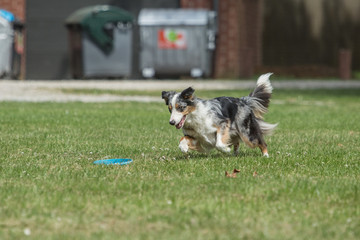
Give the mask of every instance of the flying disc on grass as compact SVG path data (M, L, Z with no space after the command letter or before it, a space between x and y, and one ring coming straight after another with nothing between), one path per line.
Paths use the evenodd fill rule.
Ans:
M106 159L104 160L98 160L93 162L93 164L99 165L103 164L104 165L125 165L130 163L134 161L131 159Z

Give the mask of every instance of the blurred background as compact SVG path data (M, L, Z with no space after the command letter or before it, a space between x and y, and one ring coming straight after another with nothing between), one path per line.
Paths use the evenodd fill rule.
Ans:
M222 79L234 79L249 78L257 74L270 71L283 78L323 78L360 79L360 14L360 0L354 0L70 0L55 1L41 0L0 0L0 53L0 74L2 78L19 79L43 79L47 80L81 78L122 78L137 79L145 77L160 78L200 77ZM117 65L121 66L122 72L112 72ZM98 8L98 4L116 7L114 8ZM84 7L91 7L84 14ZM100 61L105 65L98 69ZM191 63L195 59L199 64Z

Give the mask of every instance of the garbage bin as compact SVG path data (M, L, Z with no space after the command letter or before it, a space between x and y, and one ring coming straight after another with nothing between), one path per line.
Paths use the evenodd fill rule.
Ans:
M215 12L206 10L180 9L143 9L139 15L138 20L140 35L140 70L145 78L150 78L163 75L168 76L173 76L190 75L193 77L207 77L211 76L212 70L212 58L215 47L215 39L216 27L215 20L216 16Z
M132 52L132 32L133 18L131 14L124 10L113 6L103 5L97 5L80 9L76 11L67 18L65 22L68 30L71 60L71 66L73 78L110 77L125 77L130 76L131 72Z
M11 13L5 10L0 9L0 77L3 77L17 79L21 76L21 59L24 51L23 40L23 32L24 24L20 21Z

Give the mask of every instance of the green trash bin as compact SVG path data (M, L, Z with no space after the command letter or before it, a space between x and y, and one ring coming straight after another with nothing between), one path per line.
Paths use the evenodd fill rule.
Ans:
M71 64L72 74L74 78L111 77L128 77L131 73L132 51L132 43L133 33L132 29L134 17L128 12L117 7L106 5L97 5L83 8L76 11L67 18L65 23L68 30L71 60Z

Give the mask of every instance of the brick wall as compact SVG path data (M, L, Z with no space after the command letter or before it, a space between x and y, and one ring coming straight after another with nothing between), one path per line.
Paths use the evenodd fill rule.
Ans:
M26 0L0 0L0 8L4 9L11 12L17 17L24 22L26 14L25 13L25 6Z
M180 6L183 8L195 8L212 9L213 7L213 1L211 0L180 0Z
M262 45L261 41L262 25L262 0L218 0L218 22L219 30L217 38L217 45L215 53L214 66L214 78L228 78L249 77L254 74L255 67L262 64ZM181 7L186 8L198 8L213 9L213 0L181 0Z

